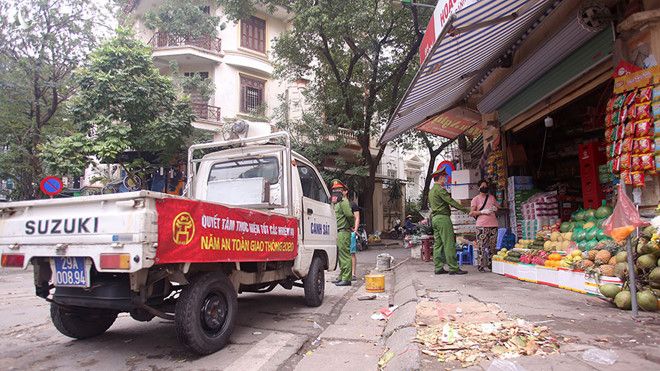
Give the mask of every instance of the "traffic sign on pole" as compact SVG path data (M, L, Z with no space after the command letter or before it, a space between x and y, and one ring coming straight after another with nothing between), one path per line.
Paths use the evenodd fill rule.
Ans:
M43 178L40 184L40 188L43 193L51 197L52 197L62 192L63 188L63 183L61 179L57 177L53 176L49 176L44 178Z

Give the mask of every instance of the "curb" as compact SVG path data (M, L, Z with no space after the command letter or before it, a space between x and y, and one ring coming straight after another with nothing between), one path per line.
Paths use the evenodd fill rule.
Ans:
M399 306L387 323L382 336L385 344L388 351L394 353L394 357L388 362L384 368L386 370L419 370L421 367L421 350L418 344L412 342L416 335L415 319L417 303L419 300L415 287L415 283L412 277L412 272L408 262L406 262L393 270L394 287L393 294L390 298L390 304Z

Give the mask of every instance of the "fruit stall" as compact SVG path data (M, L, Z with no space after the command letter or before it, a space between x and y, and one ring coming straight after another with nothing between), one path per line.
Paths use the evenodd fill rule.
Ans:
M628 273L627 254L624 244L614 240L605 234L602 226L612 213L612 209L604 204L596 210L589 209L575 212L569 221L541 228L534 239L522 239L510 250L500 249L493 259L493 272L515 279L611 299L616 307L623 309L630 309L631 299L627 283ZM660 215L652 220L650 225L640 229L636 237L632 237L630 242L633 249L633 259L635 266L638 306L645 311L657 311L660 307ZM660 214L660 204L657 210Z

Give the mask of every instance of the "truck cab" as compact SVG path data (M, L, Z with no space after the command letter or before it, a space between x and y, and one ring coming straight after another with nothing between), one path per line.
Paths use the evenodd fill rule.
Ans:
M220 349L229 341L237 316L237 295L244 292L268 292L279 286L289 289L302 288L306 305L321 306L325 291L325 271L337 269L336 221L328 190L313 163L291 150L289 133L265 133L249 128L229 140L195 145L189 148L187 182L183 197L145 191L60 199L0 203L0 253L3 267L34 268L36 294L51 302L51 317L56 328L64 335L79 339L100 335L110 328L120 312L127 312L137 321L148 321L156 317L174 321L177 335L181 342L194 352L207 355ZM246 227L233 229L235 224Z

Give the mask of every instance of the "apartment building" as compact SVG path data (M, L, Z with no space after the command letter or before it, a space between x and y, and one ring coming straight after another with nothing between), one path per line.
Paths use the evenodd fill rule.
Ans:
M193 91L191 96L195 119L192 126L213 132L215 139L223 139L223 133L234 120L269 121L284 102L286 107L285 113L290 121L301 118L306 108L303 93L307 85L307 80L286 81L273 78L273 40L289 28L292 15L281 8L271 12L267 9L257 7L257 12L248 19L234 22L228 20L221 7L213 5L200 7L203 11L220 18L220 24L215 35L192 38L186 38L147 28L144 18L145 14L163 5L163 0L133 0L124 9L134 20L133 27L138 37L153 47L153 61L163 74L172 74L171 65L175 61L180 73L186 76L197 75L213 81L214 91L208 99ZM374 196L373 231L385 231L391 228L392 220L405 218L406 180L420 177L415 169L406 169L407 164L420 168L416 161L405 161L401 150L388 149L377 172L377 186ZM338 134L348 142L336 154L349 162L359 161L361 150L356 138L350 130L338 129ZM404 192L402 199L392 202L388 197L388 187L395 178L399 180Z
M212 131L219 137L224 125L237 119L245 119L255 121L267 121L279 106L282 98L291 97L294 102L288 111L293 116L302 114L301 95L300 91L305 88L306 81L300 80L292 83L273 78L272 48L273 40L288 28L291 15L283 9L276 9L274 13L267 12L265 8L258 11L248 19L235 22L229 21L221 8L214 5L202 6L203 11L220 18L220 25L216 34L194 38L184 37L150 29L145 25L144 15L148 12L156 9L162 4L163 0L135 0L125 9L134 19L133 27L138 37L153 47L153 61L163 74L172 74L171 63L176 62L179 72L186 76L198 75L213 82L214 92L208 99L192 91L191 97L196 118L193 124L197 128Z

